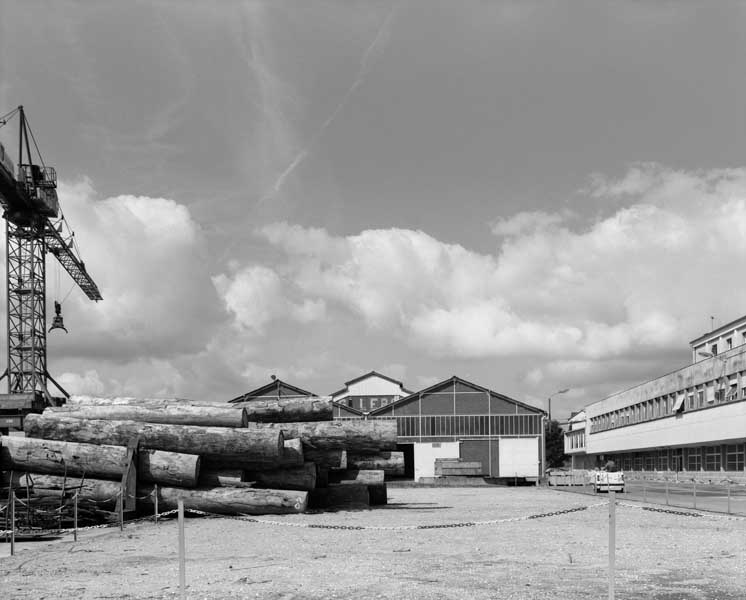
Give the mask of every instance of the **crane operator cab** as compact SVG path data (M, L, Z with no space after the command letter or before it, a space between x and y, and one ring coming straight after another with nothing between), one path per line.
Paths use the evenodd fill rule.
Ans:
M68 333L68 332L64 325L63 318L61 314L61 304L57 301L54 302L55 311L55 315L53 319L52 325L49 330L50 332L55 329L61 329Z

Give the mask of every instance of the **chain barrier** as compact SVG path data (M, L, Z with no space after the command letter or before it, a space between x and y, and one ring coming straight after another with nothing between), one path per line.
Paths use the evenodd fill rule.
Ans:
M469 521L452 523L390 526L325 524L291 522L257 518L249 515L225 515L187 508L184 512L210 518L222 518L260 524L296 528L359 531L404 531L461 528L511 523L560 516L608 506L608 500L584 506L580 506L561 510L507 518L479 521ZM652 512L697 518L708 518L729 520L746 521L746 517L718 515L639 505L617 500L615 504L619 506ZM82 531L117 527L120 523L106 523L81 527L77 531ZM155 515L148 515L126 521L128 524L155 520ZM62 534L75 532L75 528L61 528L39 533ZM158 513L158 519L178 514L177 508ZM10 535L12 530L0 530L0 536ZM152 493L141 498L148 498Z
M371 525L342 525L298 523L256 518L245 515L229 517L238 520L255 523L290 527L316 529L389 531L459 528L510 523L575 513L607 504L601 503L538 514L482 521L474 521L428 525L375 526ZM192 511L199 513L203 511Z
M643 506L622 501L617 501L617 505L652 512L672 514L678 516L685 516L697 518L703 518L740 521L746 521L746 517L731 515L726 515L707 513L677 510L666 508L647 506Z

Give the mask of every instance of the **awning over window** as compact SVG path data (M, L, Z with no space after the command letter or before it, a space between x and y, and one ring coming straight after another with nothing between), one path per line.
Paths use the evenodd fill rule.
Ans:
M673 408L673 412L679 412L683 410L684 406L684 404L685 396L682 395L677 398Z

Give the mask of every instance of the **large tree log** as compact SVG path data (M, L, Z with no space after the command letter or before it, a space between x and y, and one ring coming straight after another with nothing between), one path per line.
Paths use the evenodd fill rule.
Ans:
M331 471L329 474L329 480L331 483L344 484L355 484L380 485L384 483L384 470L347 470L345 471Z
M217 427L245 427L248 421L246 412L221 406L173 405L164 406L118 405L82 405L76 405L46 408L44 414L58 415L66 417L91 420L96 419L172 424Z
M139 450L137 468L138 480L171 486L184 487L195 487L198 481L200 469L201 459L200 455L173 452L144 448Z
M348 461L347 458L347 451L341 449L321 450L310 448L304 448L304 454L305 460L316 463L319 467L329 469L346 469Z
M20 480L24 488L27 481L34 495L39 496L53 496L60 497L64 491L69 495L78 492L80 500L94 503L101 509L114 510L122 485L118 482L98 479L80 478L74 478L59 476L30 473Z
M397 440L397 426L395 420L357 420L343 421L269 424L265 423L249 423L248 430L271 431L284 431L287 438L300 438L304 445L304 449L317 449L321 450L336 449L345 449L349 452L360 454L376 454L384 450L391 450L396 448Z
M323 398L309 397L304 398L257 399L233 404L231 406L246 409L249 421L273 423L286 422L302 422L333 421L333 407L331 398Z
M317 467L315 463L311 462L307 462L303 466L265 471L245 471L243 477L244 481L253 481L256 488L265 488L307 491L316 488Z
M370 504L370 499L368 486L363 484L356 484L354 485L331 485L325 488L317 488L309 492L309 508L318 509L358 509L369 508Z
M24 420L24 429L27 436L55 440L66 440L85 443L99 444L126 445L131 438L139 436L140 446L144 448L202 455L207 458L218 457L222 460L271 461L277 459L282 451L284 439L281 431L192 426L135 422L129 421L85 420L59 416L30 414Z
M254 470L254 471L296 467L303 465L304 461L304 451L300 439L284 439L283 453L276 457L257 460L253 457L240 457L222 456L218 455L206 456L203 464L207 470L214 471L239 470Z
M229 487L233 486L307 491L312 489L316 486L317 478L317 466L310 462L298 467L284 468L265 471L239 471L233 470L217 471L205 470L200 474L199 487Z
M383 452L373 455L362 455L352 454L347 456L348 467L352 469L382 469L387 477L393 477L404 476L405 472L405 461L403 452Z
M0 464L9 469L43 474L81 476L104 479L120 479L126 467L127 448L120 446L89 444L13 436L0 438ZM200 465L200 457L197 455L145 449L139 453L138 468L138 477L141 481L186 487L196 487Z
M64 406L100 406L123 405L132 405L152 407L184 406L188 405L201 406L217 406L224 407L224 403L211 402L177 398L150 398L128 397L101 397L81 395L73 395L68 398Z
M240 514L250 514L254 515L300 513L306 511L308 492L298 491L261 489L238 487L223 487L187 489L158 486L158 494L159 510L176 509L179 498L183 500L185 508L198 510L210 513L235 515ZM138 498L146 497L140 502L147 506L153 504L153 486L143 485L138 487Z
M86 444L21 437L1 436L0 441L0 465L6 469L47 474L61 474L80 475L87 474L95 478L111 479L122 478L128 449L120 446Z

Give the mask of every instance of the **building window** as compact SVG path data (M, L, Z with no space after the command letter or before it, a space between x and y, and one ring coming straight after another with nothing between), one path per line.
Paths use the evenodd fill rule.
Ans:
M720 446L705 446L705 462L704 466L706 471L719 471L721 467L721 455Z
M700 408L704 406L705 397L705 393L703 389L699 389L697 393L697 397L698 407L701 407Z
M738 396L738 391L737 384L735 383L731 383L726 398L727 401L732 401L737 400Z
M727 349L731 349L733 346L733 342L732 338L728 338L727 337L726 342Z
M726 471L743 471L745 466L744 461L744 444L731 444L726 446Z
M701 457L700 448L689 448L686 453L687 453L687 459L686 463L688 471L699 471L701 468Z
M718 353L718 349L717 344L713 344L711 347L711 352L713 355L717 355Z
M695 408L695 400L694 395L695 394L691 393L688 396L688 407L690 410Z

